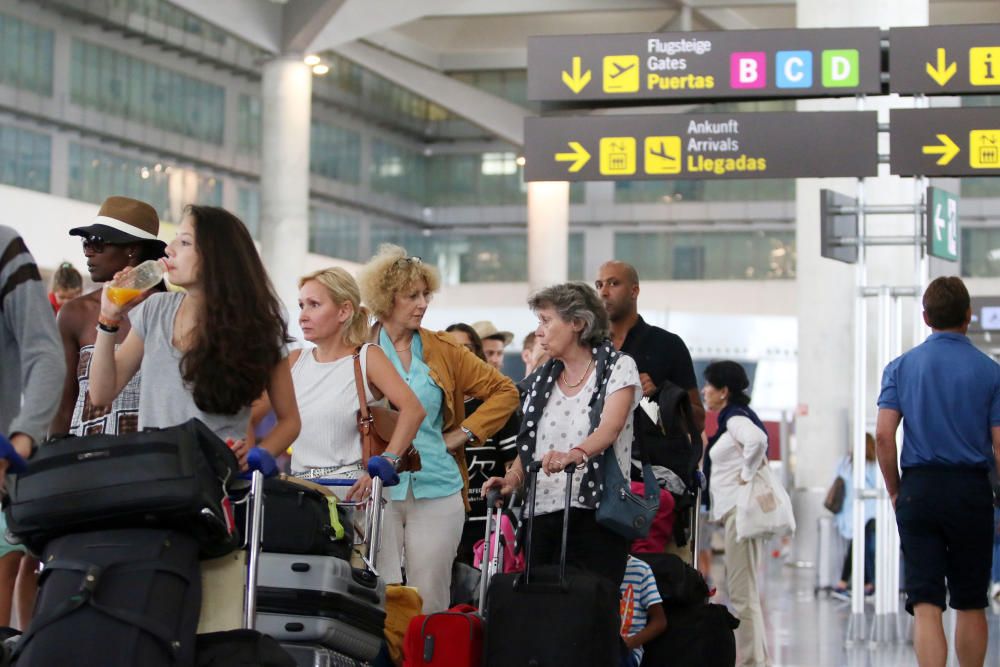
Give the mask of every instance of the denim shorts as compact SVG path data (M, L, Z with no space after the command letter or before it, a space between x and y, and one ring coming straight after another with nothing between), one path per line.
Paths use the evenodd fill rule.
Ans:
M896 517L903 554L907 611L913 614L913 606L920 603L929 603L944 609L946 604L957 611L987 608L991 569L993 536L993 496L986 469L938 467L930 466L904 469L896 505Z

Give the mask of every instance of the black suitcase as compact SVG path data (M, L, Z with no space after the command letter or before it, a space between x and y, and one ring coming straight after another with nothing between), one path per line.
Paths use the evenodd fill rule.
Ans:
M733 667L736 663L736 651L734 630L739 626L739 621L721 604L703 604L683 609L674 609L668 613L668 626L664 633L645 644L642 667L660 667L665 664L674 667Z
M52 540L45 550L34 617L14 651L18 667L52 667L63 664L78 667L187 667L195 663L196 637L201 601L201 580L197 541L185 534L161 529L123 529L72 534Z
M238 477L238 462L228 446L200 421L195 418L178 426L127 434L68 437L45 444L30 461L26 472L12 476L8 486L10 496L4 508L10 533L38 554L49 539L70 533L119 528L166 527L189 533L198 539L203 557L216 557L231 552L237 542L227 494L228 483Z
M526 568L524 573L496 574L489 583L486 612L485 665L489 667L509 667L515 665L531 665L535 667L561 667L565 665L576 667L612 667L620 664L623 646L620 637L619 586L603 577L579 570L567 570L565 562L572 489L572 469L566 473L567 480L560 566L532 568L530 545L533 526L529 526L526 547ZM532 465L529 473L531 488L530 517L534 515L534 490L538 465Z
M337 539L331 520L327 497L318 491L280 478L270 478L263 481L264 508L263 531L261 550L270 553L328 555L350 561L354 534L352 524L346 515L339 521L344 529L344 537ZM245 524L245 509L241 504L237 509L237 524L241 529Z

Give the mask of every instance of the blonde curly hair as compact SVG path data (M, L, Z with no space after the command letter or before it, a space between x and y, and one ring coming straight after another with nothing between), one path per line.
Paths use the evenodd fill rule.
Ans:
M384 244L379 247L378 253L361 268L358 274L358 281L363 301L378 320L386 320L392 312L396 294L412 285L419 280L423 280L430 292L436 292L440 285L440 277L435 267L424 262L418 257L409 257L405 248L390 244Z

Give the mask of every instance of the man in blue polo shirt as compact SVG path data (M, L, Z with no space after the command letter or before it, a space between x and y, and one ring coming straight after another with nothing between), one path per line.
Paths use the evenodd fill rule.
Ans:
M988 627L985 613L991 568L993 495L988 472L1000 466L1000 365L974 347L965 334L971 318L970 296L963 282L958 277L940 277L931 282L923 296L923 318L933 332L926 341L891 362L883 372L876 436L878 461L895 510L904 559L908 611L915 616L914 645L920 667L945 667L948 647L941 618L946 603L957 612L955 647L961 666L983 665L987 651ZM903 420L902 479L897 468L896 431Z

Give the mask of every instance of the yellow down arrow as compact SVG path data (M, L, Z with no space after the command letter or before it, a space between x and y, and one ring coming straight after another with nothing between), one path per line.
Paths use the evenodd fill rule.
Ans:
M556 153L554 157L556 161L565 162L574 162L567 170L571 173L575 173L580 171L590 159L590 154L579 142L572 141L567 144L573 152L568 152Z
M589 69L585 72L581 74L581 57L573 57L572 62L572 74L566 71L562 71L562 79L565 85L572 90L575 94L579 94L588 84L591 80L592 73Z
M960 148L946 134L936 134L936 138L941 142L941 145L929 145L922 146L922 153L926 155L935 154L940 154L936 164L940 166L949 164L956 155L960 152Z
M926 63L926 72L938 85L943 87L954 75L957 70L957 63L953 62L948 66L947 61L946 52L944 48L938 48L936 52L937 56L936 67L930 63Z

